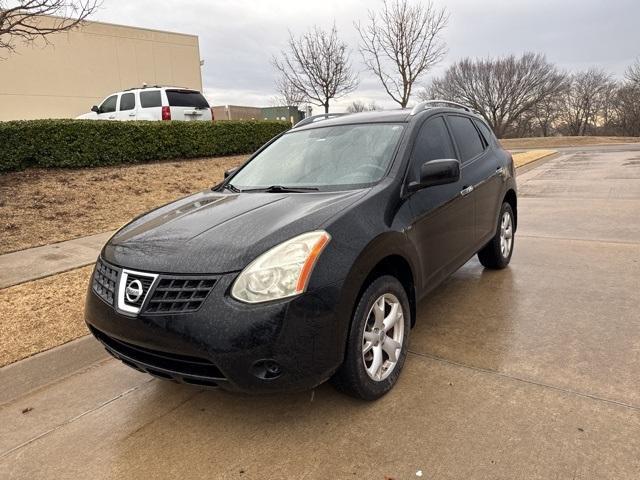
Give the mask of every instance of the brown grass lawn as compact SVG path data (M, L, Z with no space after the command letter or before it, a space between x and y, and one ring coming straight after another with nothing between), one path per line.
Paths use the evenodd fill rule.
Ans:
M75 339L88 333L83 318L84 299L92 267L90 266L0 290L0 367Z
M245 155L138 165L69 170L34 169L0 175L0 254L98 233L117 228L136 215L172 200L214 185L222 179L224 170L244 162Z
M636 143L640 142L640 137L615 137L581 136L577 137L573 136L566 136L564 137L540 137L528 138L506 139L501 140L502 145L507 149L547 148L568 147L576 146L597 145L628 143Z

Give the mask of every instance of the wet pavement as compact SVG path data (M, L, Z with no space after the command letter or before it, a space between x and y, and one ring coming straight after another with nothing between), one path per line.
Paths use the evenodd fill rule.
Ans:
M501 272L484 271L475 258L420 304L405 368L396 389L376 403L363 403L341 395L325 384L312 392L264 397L253 397L199 390L151 379L110 359L0 408L0 478L365 478L420 478L475 478L640 478L640 189L640 150L568 152L520 176L519 228L511 267Z

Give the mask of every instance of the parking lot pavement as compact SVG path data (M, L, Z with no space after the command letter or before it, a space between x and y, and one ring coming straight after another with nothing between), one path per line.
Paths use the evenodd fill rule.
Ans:
M411 350L399 383L391 393L375 403L364 403L342 396L325 384L312 392L263 397L253 397L202 391L152 379L109 360L0 407L0 478L386 478L431 478L640 478L640 276L640 152L596 152L564 154L520 176L519 227L511 268L498 272L484 271L474 259L419 305L417 327L412 331Z

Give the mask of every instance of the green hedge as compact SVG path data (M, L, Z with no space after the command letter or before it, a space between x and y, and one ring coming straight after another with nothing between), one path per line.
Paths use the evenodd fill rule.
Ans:
M36 120L0 122L0 172L24 169L30 167L50 167L73 168L149 162L148 161L251 153L276 135L290 128L289 122L265 121L190 122L133 122L70 120Z

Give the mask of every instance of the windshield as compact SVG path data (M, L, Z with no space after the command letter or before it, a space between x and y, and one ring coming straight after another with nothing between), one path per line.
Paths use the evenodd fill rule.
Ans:
M274 186L285 187L311 187L315 189L356 188L377 182L385 175L404 127L399 124L363 124L361 125L343 125L290 132L277 139L237 173L231 180L233 186L242 190Z

